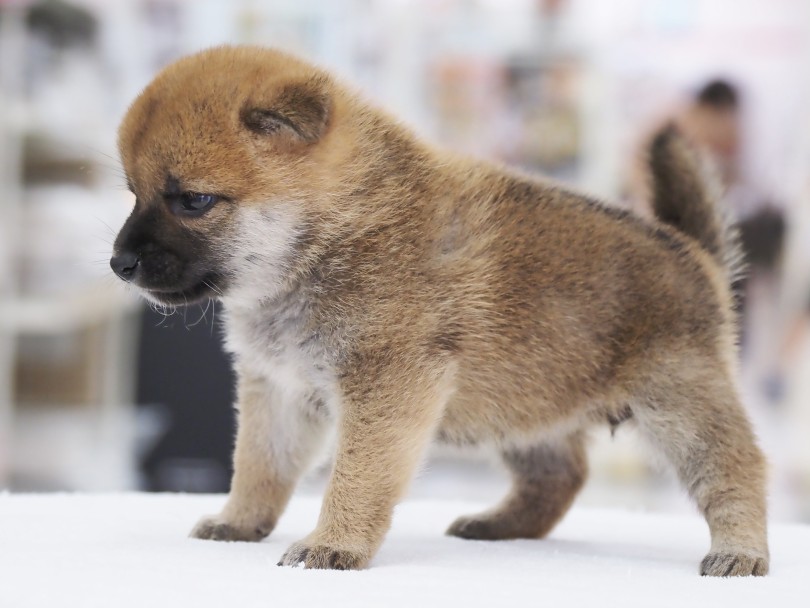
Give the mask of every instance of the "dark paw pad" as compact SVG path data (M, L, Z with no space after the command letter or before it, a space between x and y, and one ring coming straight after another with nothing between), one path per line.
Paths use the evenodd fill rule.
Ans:
M723 552L711 552L701 561L700 572L702 576L728 577L733 576L763 576L768 573L769 563L766 557L758 556L745 553Z

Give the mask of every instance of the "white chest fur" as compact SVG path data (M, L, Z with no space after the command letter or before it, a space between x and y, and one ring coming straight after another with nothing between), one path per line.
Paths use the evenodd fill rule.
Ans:
M260 408L251 415L252 423L261 428L252 429L266 441L269 456L278 470L301 470L323 461L333 443L336 417L340 402L335 376L317 336L308 331L306 303L286 298L274 304L243 307L237 305L226 308L226 347L233 353L241 382L247 378L252 386L262 385L263 398L252 406ZM309 444L312 449L302 449Z
M327 409L332 414L339 403L337 385L332 367L316 333L307 323L307 303L292 295L281 299L271 304L259 304L252 306L226 305L226 347L235 357L238 371L266 382L275 393L291 406L297 401L302 401L301 406L306 407L308 402Z

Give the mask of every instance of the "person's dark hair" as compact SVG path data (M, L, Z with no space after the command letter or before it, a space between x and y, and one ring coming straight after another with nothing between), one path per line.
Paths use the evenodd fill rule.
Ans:
M739 95L736 87L728 81L720 79L714 79L703 86L697 93L695 98L698 103L720 109L732 109L738 107L739 99Z

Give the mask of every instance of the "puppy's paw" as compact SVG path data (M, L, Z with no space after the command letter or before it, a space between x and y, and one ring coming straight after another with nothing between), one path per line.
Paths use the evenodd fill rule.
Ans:
M537 522L526 522L515 516L501 515L483 515L461 516L446 531L446 535L472 540L502 540L522 538L537 538L540 533Z
M301 567L311 569L354 570L362 569L369 562L369 557L358 552L326 544L311 543L305 540L293 544L285 553L277 565L281 566Z
M446 531L447 535L453 536L465 539L478 540L497 540L505 538L502 533L501 527L498 522L481 516L462 516L455 520Z
M191 531L190 537L199 539L221 541L233 541L256 542L261 540L267 536L272 530L272 526L238 526L223 520L217 516L202 518Z
M701 563L700 572L701 576L716 576L720 577L739 576L766 576L769 569L769 561L767 557L743 552L722 551L708 553Z

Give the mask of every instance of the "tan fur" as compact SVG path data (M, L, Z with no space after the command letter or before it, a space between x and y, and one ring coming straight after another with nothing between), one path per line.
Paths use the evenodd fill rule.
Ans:
M388 529L393 511L432 436L457 444L498 445L515 480L511 494L491 512L458 520L448 533L467 538L543 537L566 512L587 475L583 436L589 426L630 420L662 450L707 519L713 543L700 571L710 575L766 574L768 566L764 489L765 466L734 387L734 329L726 269L684 229L640 219L561 187L489 164L436 150L319 70L280 52L250 47L222 47L185 58L164 70L133 104L120 129L120 152L138 203L115 249L136 248L144 273L132 280L159 302L169 297L149 285L148 263L152 250L188 247L218 273L213 293L225 303L227 342L240 378L239 425L232 492L223 513L200 523L192 535L221 540L256 540L271 532L295 485L331 428L337 428L335 464L316 531L289 549L281 563L319 568L362 568L370 561ZM165 212L164 185L173 179L185 190L226 197L198 218ZM186 278L171 302L189 293Z

